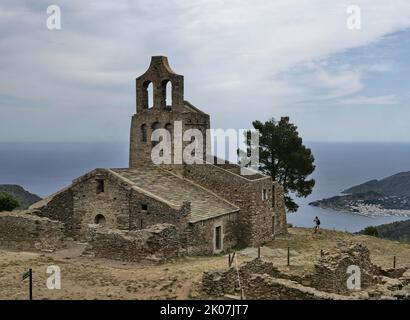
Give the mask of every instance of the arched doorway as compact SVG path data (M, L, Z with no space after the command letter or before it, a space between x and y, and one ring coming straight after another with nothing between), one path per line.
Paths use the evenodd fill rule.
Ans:
M94 223L98 225L103 225L101 226L105 225L106 221L105 217L103 216L105 215L99 214L97 215L96 215L94 219Z

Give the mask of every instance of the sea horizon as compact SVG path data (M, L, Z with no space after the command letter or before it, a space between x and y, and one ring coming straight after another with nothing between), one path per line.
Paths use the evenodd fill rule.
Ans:
M407 160L410 156L410 143L402 142L393 143L379 142L305 142L307 146L311 148L315 159L316 169L312 176L317 182L311 195L306 198L295 198L300 208L296 213L287 213L288 222L299 227L313 227L313 217L317 216L321 219L323 228L343 231L356 232L370 225L378 225L396 221L410 219L410 217L395 217L391 216L373 217L367 217L345 212L337 212L333 210L309 206L309 202L337 195L346 188L374 179L380 179L399 172L410 171L410 164ZM20 185L28 191L43 197L50 195L70 184L72 180L96 168L115 168L128 167L128 159L129 145L127 141L105 142L0 142L0 184L15 184Z

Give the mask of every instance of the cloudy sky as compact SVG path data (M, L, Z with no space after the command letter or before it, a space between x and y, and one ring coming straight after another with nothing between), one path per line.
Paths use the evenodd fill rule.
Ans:
M0 6L0 141L127 141L131 116L135 111L135 78L145 71L152 55L167 55L174 71L185 76L185 98L212 116L212 126L220 128L248 128L255 119L263 120L288 116L297 124L304 139L310 141L410 141L410 29L410 1L406 0L252 0L142 0L128 1L94 0L47 1L1 0ZM61 7L62 30L47 30L47 6L57 4ZM347 27L347 7L353 4L361 8L361 28L352 30Z

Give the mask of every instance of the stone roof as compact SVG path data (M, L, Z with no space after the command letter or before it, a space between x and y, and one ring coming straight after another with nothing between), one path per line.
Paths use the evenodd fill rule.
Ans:
M136 186L160 198L169 203L179 206L188 201L191 203L191 211L190 222L196 222L212 218L230 213L237 212L239 208L208 190L196 184L191 181L159 168L151 166L135 169L110 169L130 181Z

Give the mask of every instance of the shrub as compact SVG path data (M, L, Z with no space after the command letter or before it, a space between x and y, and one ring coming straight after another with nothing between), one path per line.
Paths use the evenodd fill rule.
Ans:
M11 211L19 207L20 206L19 202L15 197L8 193L2 192L0 192L0 212L3 211Z
M363 231L363 234L371 236L378 237L378 231L376 227L372 226L370 226L366 227Z

